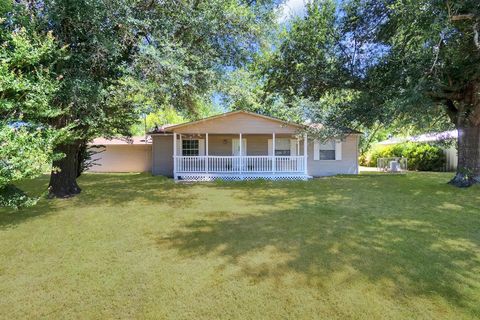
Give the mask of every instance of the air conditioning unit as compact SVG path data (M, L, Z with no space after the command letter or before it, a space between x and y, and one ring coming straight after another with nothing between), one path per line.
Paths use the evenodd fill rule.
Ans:
M379 172L392 173L405 173L407 170L407 159L402 157L394 157L390 158L379 158L377 161L377 169Z

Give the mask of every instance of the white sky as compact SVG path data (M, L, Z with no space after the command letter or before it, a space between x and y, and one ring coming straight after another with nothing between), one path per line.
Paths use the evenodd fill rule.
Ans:
M310 0L286 0L280 7L279 23L280 22L285 22L295 16L302 16L305 12L305 2L307 2Z

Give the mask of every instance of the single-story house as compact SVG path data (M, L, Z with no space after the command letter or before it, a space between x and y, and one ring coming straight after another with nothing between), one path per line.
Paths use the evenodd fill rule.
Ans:
M442 148L446 158L446 171L455 171L457 168L458 158L458 154L457 149L455 144L450 142L455 142L458 138L458 130L451 130L450 131L438 132L422 134L417 136L399 137L394 137L377 143L375 146L390 146L406 142L429 143L433 143L435 144L449 142L444 146Z
M217 179L234 180L254 179L258 178L275 179L304 180L313 177L341 174L358 174L358 145L360 132L347 129L342 137L322 143L308 137L302 132L305 126L262 115L244 111L234 111L206 118L201 120L156 128L147 134L151 137L151 144L146 143L143 147L151 146L151 174L156 175L164 175L178 180L205 181ZM115 158L116 163L122 160L117 150L115 154L107 159ZM108 171L109 164L104 159L105 171ZM142 168L147 169L145 162ZM130 164L125 170L130 169Z

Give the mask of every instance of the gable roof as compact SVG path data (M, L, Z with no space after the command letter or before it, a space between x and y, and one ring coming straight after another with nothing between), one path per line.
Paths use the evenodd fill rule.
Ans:
M243 110L237 110L216 115L197 120L174 125L165 125L160 127L156 126L154 130L147 133L151 135L154 134L164 134L171 133L178 129L181 129L186 127L200 125L209 122L224 119L236 115L242 114L277 123L284 127L288 127L297 129L308 128L308 127L312 128L319 129L323 127L323 125L318 123L302 124L286 121L277 118L256 113ZM349 134L361 134L363 133L346 127L343 131ZM248 133L247 131L244 133Z
M296 123L290 122L285 121L280 119L252 112L241 110L236 110L238 111L233 111L220 114L208 117L198 120L170 126L168 129L175 129L186 126L213 120L237 114L245 114L269 120L274 121L288 125L298 127L302 127L302 125Z

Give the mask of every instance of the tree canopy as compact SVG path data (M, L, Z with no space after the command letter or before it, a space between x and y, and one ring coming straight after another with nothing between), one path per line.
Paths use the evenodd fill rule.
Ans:
M7 9L8 18L6 22L11 30L25 28L40 35L52 34L58 49L63 48L68 54L68 59L54 61L50 66L62 84L54 92L50 105L59 113L39 122L59 130L68 128L66 138L54 148L56 153L64 154L63 158L55 160L53 165L59 169L52 172L50 183L51 196L68 197L81 191L75 181L80 172L83 150L86 143L97 136L129 135L132 127L143 114L154 113L168 107L191 117L199 116L213 87L220 81L226 70L241 66L249 61L253 52L259 47L262 37L273 18L273 1L169 1L163 2L136 0L40 0L35 1L17 1Z
M421 126L432 123L441 123L457 127L459 131L459 163L457 175L452 181L455 185L467 186L480 180L480 106L478 98L479 88L480 45L478 39L478 24L480 5L477 1L395 0L356 0L344 1L340 4L330 0L310 2L305 17L294 20L266 69L268 76L267 89L272 92L279 92L288 97L300 96L313 101L313 116L330 125L363 125L372 126L375 122L390 123L397 121Z
M26 29L10 30L2 28L0 32L0 41L1 45L0 53L0 204L17 207L34 203L36 199L30 199L22 191L15 187L14 183L20 180L34 178L51 169L52 161L60 156L53 151L55 147L64 137L65 129L58 130L47 124L50 120L60 115L62 111L53 105L52 101L60 86L60 82L51 66L57 61L66 59L65 52L58 47L51 33L40 35L36 33L29 33ZM0 23L6 24L5 19Z

